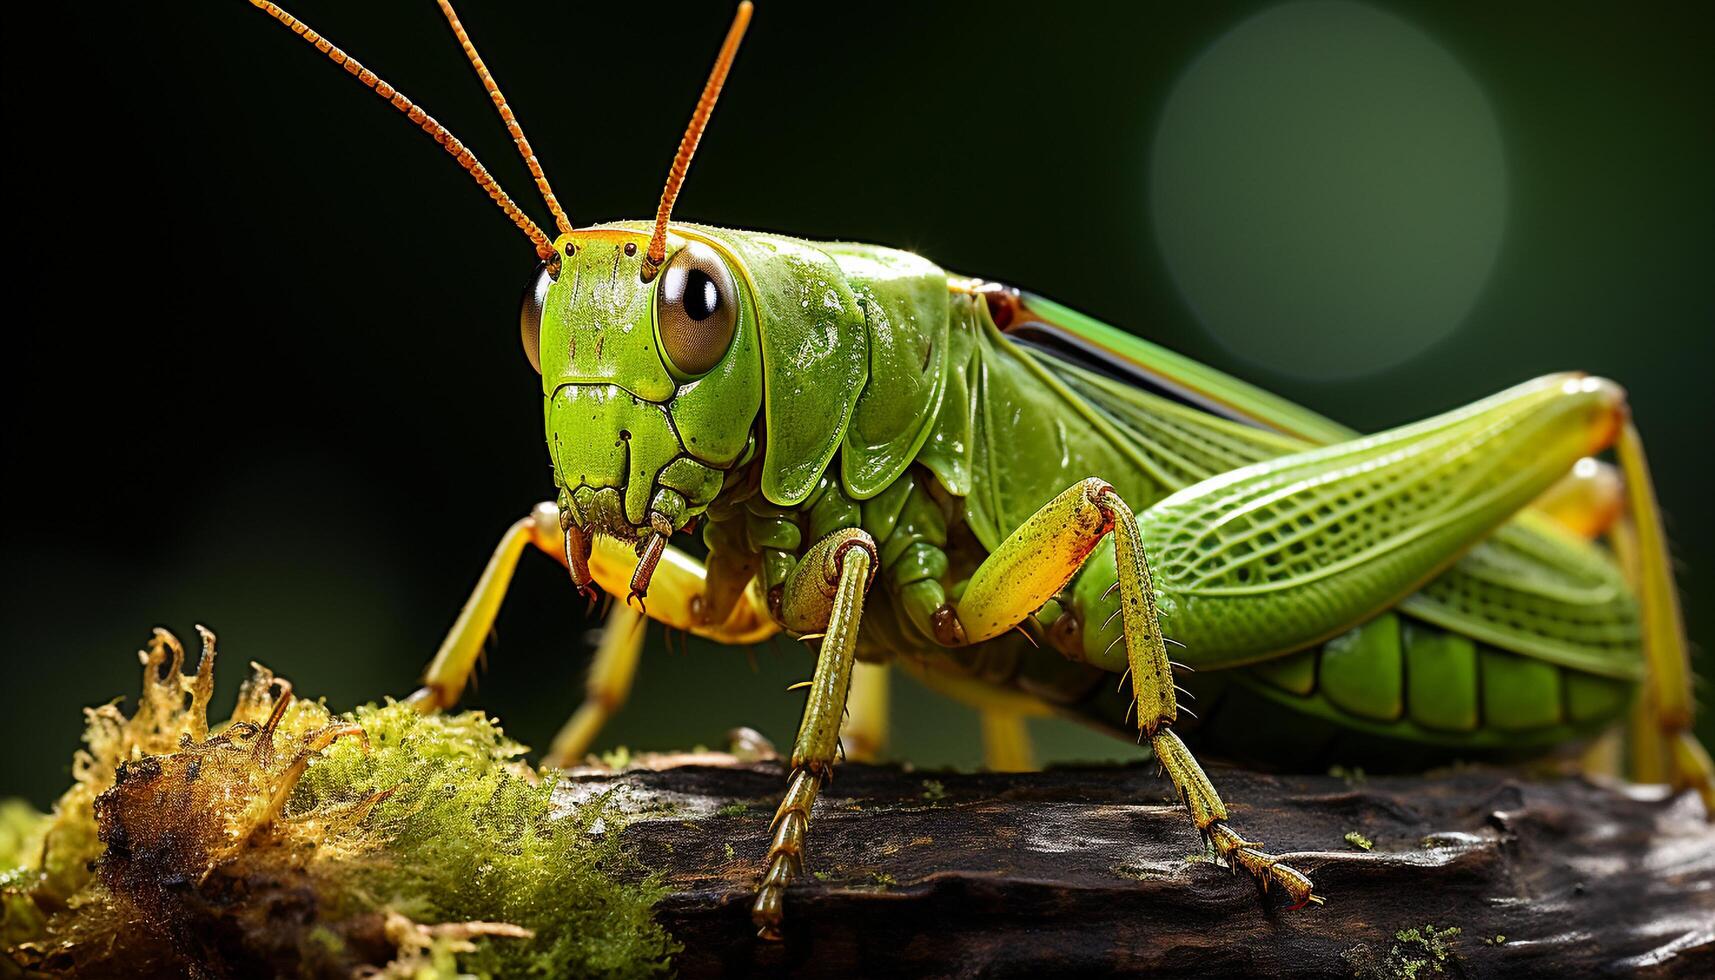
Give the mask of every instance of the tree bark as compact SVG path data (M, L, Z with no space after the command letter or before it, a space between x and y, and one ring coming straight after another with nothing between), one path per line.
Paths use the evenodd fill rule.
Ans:
M1148 767L1066 768L1024 775L915 773L892 767L843 765L815 807L806 874L788 893L784 942L755 939L748 909L786 773L776 762L742 764L722 756L676 756L622 773L580 771L560 791L566 805L610 790L633 819L624 832L644 865L664 870L671 893L657 913L685 947L674 963L684 977L731 976L760 972L809 976L931 975L1374 976L1566 976L1615 971L1651 976L1715 976L1715 835L1695 797L1569 778L1539 780L1497 769L1467 769L1429 776L1356 778L1263 774L1214 766L1209 773L1228 802L1234 826L1309 874L1328 904L1291 912L1209 859L1169 786Z

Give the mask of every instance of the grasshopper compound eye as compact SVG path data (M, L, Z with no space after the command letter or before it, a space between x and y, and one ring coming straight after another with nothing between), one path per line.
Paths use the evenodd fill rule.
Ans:
M544 261L538 267L522 298L520 317L521 340L527 359L537 373L541 375L540 352L540 334L546 298L552 278Z
M718 363L730 344L736 328L738 309L735 283L725 263L713 249L701 243L692 243L675 254L664 269L657 299L657 328L662 349L674 371L688 378L706 373Z

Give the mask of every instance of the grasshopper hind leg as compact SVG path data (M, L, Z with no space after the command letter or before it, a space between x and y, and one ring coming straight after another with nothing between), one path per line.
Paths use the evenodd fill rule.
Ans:
M1646 692L1639 702L1631 732L1632 778L1654 782L1664 776L1677 789L1693 789L1698 793L1710 818L1715 820L1715 764L1693 731L1694 699L1688 644L1672 572L1671 559L1663 522L1640 436L1629 419L1621 428L1613 445L1625 479L1625 512L1612 537L1638 593L1644 623L1644 652L1648 667Z

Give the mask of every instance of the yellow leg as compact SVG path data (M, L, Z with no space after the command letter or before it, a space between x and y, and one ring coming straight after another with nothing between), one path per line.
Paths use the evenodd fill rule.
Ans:
M1028 772L1036 770L1032 741L1024 715L1013 712L993 709L982 709L979 713L986 769L996 772Z
M985 766L992 771L1035 771L1037 767L1027 724L1028 719L1054 717L1055 713L1045 702L1026 693L993 686L975 679L931 670L922 662L908 657L901 657L892 662L904 673L938 695L972 708L979 713L984 750Z
M972 678L931 670L923 662L907 657L901 657L892 662L900 671L936 694L958 702L980 711L994 710L1027 718L1046 718L1055 716L1054 710L1042 700L1023 692L993 686Z
M763 939L779 939L785 887L803 872L805 840L813 803L823 783L831 777L850 682L863 599L876 566L876 546L868 534L855 528L831 532L807 552L784 586L783 617L797 632L823 631L818 660L791 760L792 771L787 791L772 823L773 836L767 858L767 867L752 910L752 919Z
M1674 787L1696 789L1711 817L1715 820L1715 765L1693 731L1694 703L1688 646L1671 567L1671 556L1642 441L1629 420L1621 429L1615 448L1626 482L1631 544L1630 564L1634 568L1643 623L1644 647L1648 668L1648 683L1644 700L1659 737L1640 732L1634 737L1634 756L1643 757L1637 778L1648 778L1655 761L1646 757L1653 752L1665 752L1663 764Z
M1647 688L1634 701L1628 713L1623 748L1622 772L1632 781L1642 783L1664 783L1668 781L1667 765L1668 749L1662 732L1655 720L1654 698ZM1608 542L1634 591L1641 592L1642 577L1639 568L1638 540L1634 523L1629 517L1623 517L1608 530ZM1646 683L1649 675L1646 659Z
M1583 752L1580 763L1582 771L1594 775L1601 775L1618 778L1624 775L1624 744L1620 730L1616 729L1605 733L1590 744Z
M557 506L545 501L507 529L479 578L475 588L424 674L423 685L409 700L428 711L456 704L473 670L484 641L491 629L525 547L532 545L564 564L567 560ZM698 560L670 546L663 554L652 581L647 615L658 622L724 643L747 644L763 640L779 629L769 618L766 601L754 583L747 589L724 622L708 623L703 616L707 571ZM612 595L626 596L638 557L630 547L602 536L594 541L588 566L595 582Z
M483 571L472 593L424 674L423 685L409 700L426 709L447 708L457 703L472 672L484 641L490 632L524 548L532 544L550 554L556 554L561 538L558 509L552 502L543 502L508 528Z
M585 700L557 734L543 760L548 765L565 769L584 757L601 729L629 697L647 630L645 619L631 607L616 605L609 613L601 632L601 638L587 677Z
M558 733L544 759L545 764L566 767L583 758L605 724L628 699L647 632L645 619L633 604L615 605L608 615L588 677L585 700ZM766 605L755 582L748 586L724 624L711 625L701 618L708 575L700 562L674 548L666 548L651 580L647 618L724 643L743 644L759 641L778 629L765 615ZM589 566L593 580L604 589L629 589L632 573L639 559L634 550L610 539L598 538L593 544Z
M763 641L780 630L773 620L759 583L752 580L724 622L709 622L704 614L709 574L703 562L672 546L666 547L650 581L645 614L656 622L724 644L747 645ZM589 569L596 584L611 595L626 598L639 557L631 546L607 537L597 537L592 543Z
M1227 822L1226 808L1198 763L1171 728L1177 715L1175 689L1156 610L1154 588L1133 513L1111 486L1094 478L1071 487L1025 521L978 568L952 611L960 633L971 642L995 636L1019 623L1065 586L1104 534L1114 535L1119 609L1139 728L1150 740L1157 758L1185 803L1198 830L1230 864L1247 869L1264 886L1279 885L1292 897L1294 909L1318 900L1307 877L1243 838Z
M854 666L847 702L847 712L840 734L840 744L846 760L861 762L876 762L886 751L889 734L889 690L890 670L887 664L856 662Z

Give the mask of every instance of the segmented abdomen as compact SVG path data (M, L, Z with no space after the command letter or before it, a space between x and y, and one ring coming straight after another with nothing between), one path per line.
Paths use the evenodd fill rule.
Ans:
M1277 768L1322 769L1335 764L1381 770L1415 769L1456 760L1538 755L1555 746L1576 745L1622 716L1637 688L1634 681L1597 675L1494 647L1391 610L1335 639L1272 660L1215 670L1176 671L1182 714L1175 727L1201 749L1236 760ZM1037 687L1034 692L1082 719L1126 733L1128 685L1117 692L1110 680L1074 692L1069 683L1057 693Z
M1232 670L1232 682L1300 711L1369 731L1455 747L1517 747L1562 741L1616 718L1627 705L1635 686L1629 681L1586 673L1489 645L1391 611L1329 641L1297 653Z

